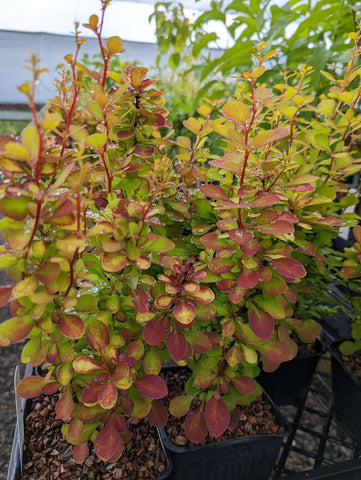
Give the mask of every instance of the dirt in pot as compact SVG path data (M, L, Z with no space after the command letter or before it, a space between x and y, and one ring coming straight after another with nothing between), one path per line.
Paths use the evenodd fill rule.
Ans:
M319 342L307 343L302 342L296 335L291 335L292 340L297 344L298 348L297 356L305 358L306 357L311 357L321 353L322 349L322 347L320 343Z
M340 359L346 368L348 369L352 376L353 376L359 380L361 380L361 351L355 353L351 355L345 355L341 354L337 347L332 348L336 354Z
M131 440L125 444L124 452L117 462L110 464L105 463L95 456L93 451L81 466L77 464L72 460L72 448L66 441L61 432L62 421L55 416L55 407L56 397L43 396L34 400L25 425L25 443L22 480L62 480L66 479L73 480L123 480L156 479L166 471L166 461L155 429L146 422L131 426L132 436Z
M208 435L206 439L201 445L252 435L284 433L284 428L277 424L275 417L272 412L272 406L266 401L260 397L248 405L242 406L239 411L237 417L239 416L238 422L235 426L229 427L218 439ZM190 375L186 369L180 369L178 370L171 370L163 373L170 393L166 398L165 405L174 397L183 394L185 385ZM186 437L183 426L184 422L184 418L176 418L170 415L165 429L170 441L179 446L194 446Z

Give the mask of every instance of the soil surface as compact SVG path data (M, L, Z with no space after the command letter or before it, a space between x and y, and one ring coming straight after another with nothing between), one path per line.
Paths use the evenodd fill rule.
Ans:
M237 413L238 423L234 426L228 428L220 437L216 438L209 436L200 445L222 441L244 436L261 434L284 433L284 428L277 424L273 414L271 405L261 398L259 398L247 406L242 406ZM169 371L165 373L165 378L168 388L171 393L165 398L165 405L174 397L183 394L185 385L190 375L187 370L182 369L179 371ZM183 426L184 418L177 418L169 416L167 425L165 429L170 440L178 446L194 446L186 437Z
M361 352L356 352L355 354L351 355L343 355L339 352L337 346L334 350L334 351L341 360L345 366L353 376L359 380L361 380Z
M315 355L320 354L322 351L322 347L320 343L318 342L308 343L304 343L300 341L296 335L290 337L296 342L298 347L298 351L297 356L300 357L311 357Z
M150 426L148 422L142 422L131 426L132 437L125 445L123 454L117 462L108 465L95 456L94 451L90 451L90 455L81 466L77 464L72 460L72 448L66 441L61 432L62 421L55 416L55 404L58 396L40 396L32 402L31 411L27 417L25 428L25 442L22 480L66 480L124 480L155 479L162 475L166 470L165 458L155 428Z

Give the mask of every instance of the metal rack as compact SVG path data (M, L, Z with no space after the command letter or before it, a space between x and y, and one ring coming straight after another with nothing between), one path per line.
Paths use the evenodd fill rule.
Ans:
M361 449L352 439L350 435L334 416L333 411L333 399L330 375L330 357L326 353L321 359L305 398L297 407L288 406L279 408L293 426L293 431L284 444L278 463L273 476L274 480L281 478L287 478L287 480L361 480ZM295 466L295 457L298 458Z

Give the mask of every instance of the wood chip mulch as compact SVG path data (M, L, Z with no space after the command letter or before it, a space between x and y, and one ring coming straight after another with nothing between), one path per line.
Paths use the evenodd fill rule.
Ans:
M132 427L132 439L125 444L124 452L117 462L109 464L105 463L95 456L94 451L90 450L90 455L81 466L72 460L72 448L66 441L61 432L62 421L56 417L55 410L56 396L43 396L35 399L32 403L31 411L26 420L25 429L25 441L22 480L120 480L158 479L166 470L165 458L155 428L144 422Z
M359 380L361 380L361 352L356 352L355 354L351 355L343 355L336 349L334 350L350 373Z
M269 434L284 433L284 428L277 423L275 417L272 412L272 406L265 400L259 398L248 405L242 406L239 413L239 421L237 425L233 427L229 427L220 437L216 438L209 436L200 445L208 444L245 436L264 434ZM179 446L195 446L186 438L183 426L185 418L176 418L170 415L165 429L170 441ZM174 397L183 393L185 384L189 377L189 372L183 369L176 373L172 371L165 372L165 378L168 388L171 393L166 398L165 405Z

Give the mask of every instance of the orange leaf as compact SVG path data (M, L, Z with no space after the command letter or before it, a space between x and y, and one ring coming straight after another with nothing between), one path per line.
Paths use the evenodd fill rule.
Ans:
M43 377L33 376L26 377L20 381L16 388L16 394L24 398L34 398L42 394L43 387L47 384L46 383Z
M204 415L205 421L210 434L214 437L217 438L222 435L228 426L230 421L230 413L228 408L226 404L220 399L216 399L215 396L212 396L206 405Z
M122 438L117 430L113 424L107 424L97 435L94 442L94 447L96 455L102 460L106 462L110 461L114 461L121 456L124 447L124 443Z

